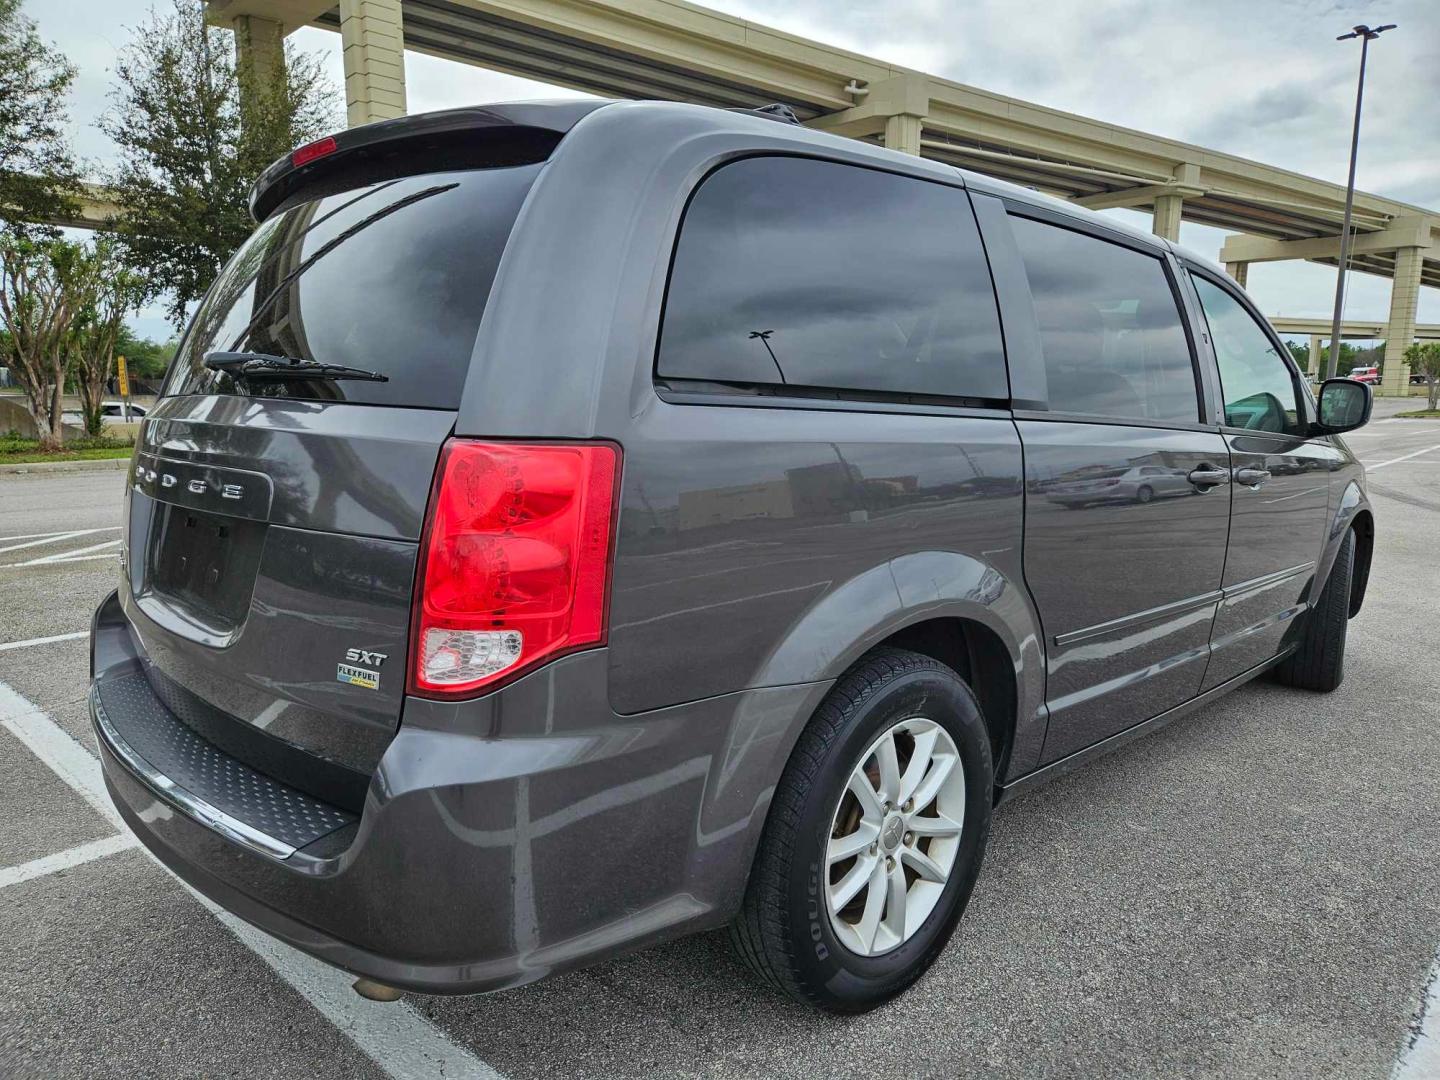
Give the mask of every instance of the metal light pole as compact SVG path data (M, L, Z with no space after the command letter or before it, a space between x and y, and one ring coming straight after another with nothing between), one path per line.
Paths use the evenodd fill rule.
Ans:
M1334 311L1329 352L1323 371L1323 378L1334 378L1340 354L1345 278L1351 242L1351 226L1358 144L1368 43L1386 31L1396 28L1396 24L1387 24L1372 29L1362 24L1354 26L1351 33L1338 36L1336 40L1361 39L1362 48L1353 125L1348 177L1343 219Z

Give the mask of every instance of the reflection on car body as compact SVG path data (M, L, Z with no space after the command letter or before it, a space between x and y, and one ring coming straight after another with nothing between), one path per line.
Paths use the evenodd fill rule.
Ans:
M1150 464L1119 470L1108 470L1080 479L1062 480L1047 490L1047 498L1062 505L1081 506L1107 502L1131 502L1144 504L1158 498L1196 494L1200 491L1189 481L1187 470Z

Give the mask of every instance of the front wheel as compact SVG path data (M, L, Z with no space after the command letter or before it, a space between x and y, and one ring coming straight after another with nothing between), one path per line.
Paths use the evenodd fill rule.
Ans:
M987 728L972 692L952 670L930 657L886 647L867 656L837 683L806 727L777 787L740 915L732 927L732 940L741 956L767 983L802 1001L839 1014L864 1012L899 994L923 974L946 944L972 892L988 837L993 791L993 768Z

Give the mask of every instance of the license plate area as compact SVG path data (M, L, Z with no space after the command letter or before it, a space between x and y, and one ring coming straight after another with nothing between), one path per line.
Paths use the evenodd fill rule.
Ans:
M156 502L146 555L144 591L210 634L231 635L243 625L249 606L264 540L265 523L197 510L185 506Z

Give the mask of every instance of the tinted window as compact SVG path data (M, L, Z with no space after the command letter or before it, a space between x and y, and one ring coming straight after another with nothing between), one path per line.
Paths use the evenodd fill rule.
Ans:
M1009 396L993 289L968 198L962 190L876 171L798 158L747 158L719 169L699 188L686 213L672 269L657 369L661 377L997 399Z
M1074 231L1013 215L1010 220L1025 265L1040 331L1050 408L1054 411L1129 419L1193 423L1199 420L1199 407L1190 347L1161 259Z
M1243 306L1225 290L1202 277L1192 275L1210 331L1219 370L1227 426L1274 432L1298 432L1297 390L1291 370L1265 332Z
M266 219L230 260L197 312L167 382L166 393L227 393L452 408L456 407L496 267L521 203L541 166L529 166L428 174L379 183L302 203ZM387 375L387 382L233 378L201 367L207 352L239 349L365 369Z

